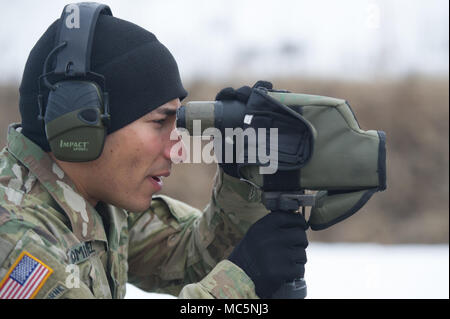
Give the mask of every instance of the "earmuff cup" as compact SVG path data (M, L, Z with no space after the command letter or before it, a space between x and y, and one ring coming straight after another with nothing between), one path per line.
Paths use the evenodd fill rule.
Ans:
M106 128L102 120L102 116L104 109L103 104L103 95L100 88L96 83L88 81L72 81L59 82L55 84L55 89L49 92L47 105L44 119L46 135L52 152L56 158L63 161L76 162L82 162L95 160L101 155L103 148L106 135Z

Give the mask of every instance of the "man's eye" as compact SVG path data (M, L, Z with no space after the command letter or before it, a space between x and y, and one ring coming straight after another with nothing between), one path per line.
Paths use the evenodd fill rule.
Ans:
M153 121L153 122L161 125L164 124L165 120L166 121L165 117L164 119L156 120Z

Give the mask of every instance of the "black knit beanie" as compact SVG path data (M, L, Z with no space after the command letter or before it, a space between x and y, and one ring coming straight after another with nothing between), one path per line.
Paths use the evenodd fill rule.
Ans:
M134 24L112 16L100 15L95 30L91 58L91 71L104 75L106 84L106 90L109 94L111 119L107 134L111 133L123 127L162 105L176 98L183 99L188 95L182 85L176 61L166 47L158 41L154 34ZM38 41L31 51L26 64L20 88L20 98L19 103L22 120L22 133L41 147L44 151L49 152L50 148L46 137L43 123L37 119L39 111L37 99L38 95L38 80L43 71L43 65L46 58L55 45L55 36L59 21L59 18L47 30Z

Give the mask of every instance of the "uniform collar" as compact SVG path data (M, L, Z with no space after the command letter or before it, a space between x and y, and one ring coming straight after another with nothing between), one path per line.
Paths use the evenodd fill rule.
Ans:
M105 231L101 217L95 209L78 193L74 184L52 158L37 145L20 133L21 129L20 124L11 124L8 129L7 146L9 152L14 156L33 173L63 210L70 220L72 230L76 237L81 241L101 240L107 242Z

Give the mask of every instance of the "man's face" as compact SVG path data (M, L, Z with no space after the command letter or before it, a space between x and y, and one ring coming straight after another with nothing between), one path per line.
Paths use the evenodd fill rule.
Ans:
M126 126L107 136L102 154L98 159L90 163L88 170L90 174L86 176L85 191L93 198L125 209L132 212L139 212L148 209L150 205L152 194L160 190L162 186L161 176L169 176L171 169L171 148L179 140L170 140L171 132L175 129L176 117L176 111L180 105L179 99L174 99Z

